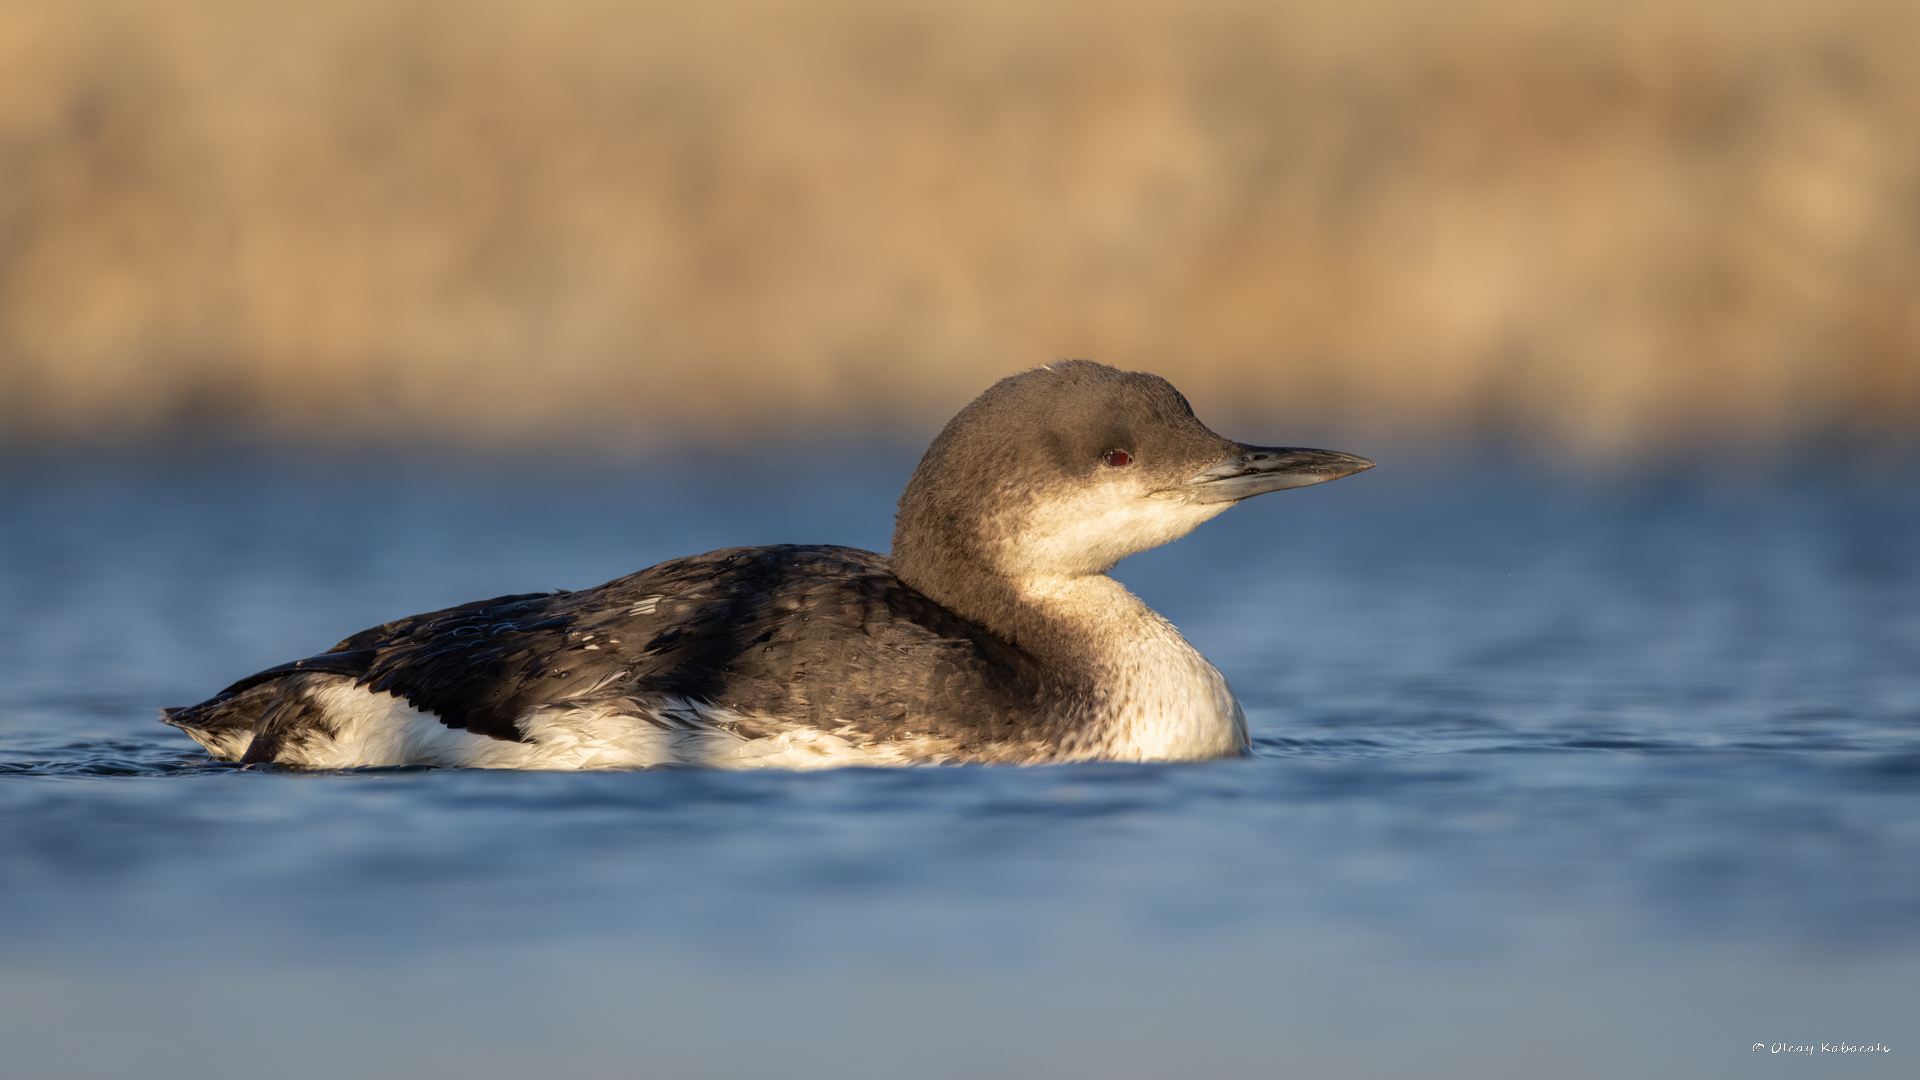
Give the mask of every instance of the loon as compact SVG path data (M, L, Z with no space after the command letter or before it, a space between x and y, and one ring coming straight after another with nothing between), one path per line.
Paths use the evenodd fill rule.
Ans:
M957 414L931 444L899 501L891 556L834 545L734 548L673 560L588 590L507 595L405 618L352 635L328 651L251 674L201 704L163 712L218 760L318 769L388 766L584 769L686 764L736 768L940 763L1194 760L1243 754L1250 746L1243 710L1224 677L1165 620L1105 573L1124 557L1175 540L1244 498L1318 483L1372 468L1370 459L1327 450L1242 445L1211 432L1165 379L1074 359L1003 378Z

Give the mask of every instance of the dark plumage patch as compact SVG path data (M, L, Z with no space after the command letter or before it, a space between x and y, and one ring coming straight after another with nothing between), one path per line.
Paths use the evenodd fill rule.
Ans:
M298 702L299 675L344 675L369 690L394 693L451 727L506 740L525 739L515 720L539 706L616 707L646 716L650 702L678 698L850 733L874 742L926 735L990 757L995 745L1024 749L1066 733L1048 731L1046 717L1060 697L1038 662L1016 647L938 605L892 576L886 557L849 547L783 546L724 550L671 561L586 591L502 596L391 622L351 636L323 654L268 669L238 682L207 702L169 715L168 723L190 727L247 722L256 734L245 760L273 760L288 740L324 721Z

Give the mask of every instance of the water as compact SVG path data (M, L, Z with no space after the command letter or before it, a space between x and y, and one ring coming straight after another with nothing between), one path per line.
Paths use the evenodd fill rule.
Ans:
M787 448L778 460L702 458L657 466L176 459L13 464L0 479L0 1049L7 1076L892 1077L1742 1077L1764 1073L1911 1077L1920 991L1920 471L1893 468L1857 478L1709 475L1581 481L1517 468L1395 465L1323 488L1264 496L1120 571L1228 674L1248 707L1256 756L1218 763L727 774L695 770L586 774L411 770L302 774L214 766L152 713L386 619L493 594L593 584L660 559L729 544L804 540L885 547L892 501L916 454ZM1822 1052L1821 1043L1890 1045L1887 1054Z

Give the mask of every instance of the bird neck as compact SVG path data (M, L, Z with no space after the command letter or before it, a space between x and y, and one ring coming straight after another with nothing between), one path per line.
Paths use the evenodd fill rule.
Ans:
M983 572L923 582L901 575L911 586L1033 656L1063 692L1057 696L1087 720L1086 743L1073 749L1073 755L1125 760L1205 758L1238 753L1248 744L1243 711L1223 676L1168 622L1118 582L1103 574L1013 578Z

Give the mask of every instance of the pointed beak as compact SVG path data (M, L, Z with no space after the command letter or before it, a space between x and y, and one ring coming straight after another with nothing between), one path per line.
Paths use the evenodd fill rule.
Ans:
M1197 503L1235 502L1267 492L1307 486L1337 479L1372 468L1376 462L1359 456L1319 449L1282 447L1259 447L1240 445L1240 451L1163 494L1178 495Z

